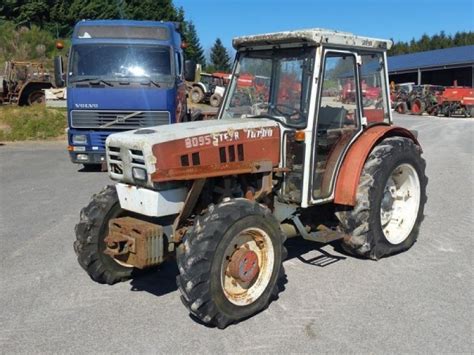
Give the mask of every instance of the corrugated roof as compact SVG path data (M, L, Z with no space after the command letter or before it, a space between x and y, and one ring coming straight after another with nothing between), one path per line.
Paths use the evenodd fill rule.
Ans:
M466 64L474 64L474 45L469 46L455 47L421 52L402 55L394 56L388 58L388 68L390 73L413 70L420 68L439 67Z

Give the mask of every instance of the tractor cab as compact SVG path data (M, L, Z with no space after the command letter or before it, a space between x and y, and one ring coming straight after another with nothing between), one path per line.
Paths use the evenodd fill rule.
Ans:
M348 33L314 29L237 38L232 42L237 52L235 70L219 115L220 119L270 119L278 123L281 131L281 168L285 171L283 185L278 197L284 201L300 204L304 207L333 199L337 173L349 146L368 126L376 124L391 124L385 51L392 45L390 41L359 37ZM264 81L241 82L241 77L268 78Z

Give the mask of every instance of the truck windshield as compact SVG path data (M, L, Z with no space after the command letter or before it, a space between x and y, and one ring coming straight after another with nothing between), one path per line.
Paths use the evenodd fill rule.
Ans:
M238 56L237 66L229 88L229 93L223 111L223 118L247 118L258 117L274 119L288 126L301 127L306 127L310 97L311 79L314 61L314 48L301 47L290 49L278 49L242 52Z
M173 80L173 71L171 63L171 55L170 48L165 46L98 44L73 45L69 69L69 81L72 83L76 81L99 80L104 80L108 82L118 81L123 82L131 82L146 79L156 82L169 82Z

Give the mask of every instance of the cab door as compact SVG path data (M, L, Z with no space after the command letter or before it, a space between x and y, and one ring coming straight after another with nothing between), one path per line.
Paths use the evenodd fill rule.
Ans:
M359 77L359 67L360 57L355 52L325 49L323 56L319 80L318 97L315 114L311 152L312 160L309 187L309 204L313 204L328 201L333 197L333 189L335 182L335 175L349 145L358 135L362 130L361 117L361 101Z

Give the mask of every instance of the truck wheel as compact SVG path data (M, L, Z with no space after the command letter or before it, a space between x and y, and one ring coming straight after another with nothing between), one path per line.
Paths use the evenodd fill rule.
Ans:
M75 226L76 238L74 245L74 249L78 258L78 262L93 280L99 283L107 284L111 285L121 281L125 281L138 274L141 270L125 264L104 253L106 245L104 240L108 233L108 224L110 220L124 215L125 211L121 209L115 186L109 185L100 192L94 195L88 205L81 210L79 223Z
M222 99L221 95L217 94L212 94L209 100L212 107L219 107L221 103Z
M199 87L195 86L197 87L193 87L190 94L191 100L193 103L197 104L201 102L204 98L204 94L203 90Z
M177 285L182 295L181 300L191 313L205 323L221 328L249 317L266 308L272 299L276 299L280 290L279 279L284 276L282 261L286 256L286 250L283 245L284 237L277 222L269 210L254 202L239 198L223 202L216 206L211 205L206 212L196 218L194 225L184 238L177 250L177 260L180 274L177 278Z
M350 239L343 242L344 249L354 255L366 257L376 260L382 257L401 252L410 248L415 242L419 233L419 228L424 216L424 206L427 200L426 187L428 180L425 174L425 162L421 155L421 149L410 139L399 137L392 137L384 140L375 147L366 161L361 175L357 192L357 202L355 207L349 210L336 212L342 230L351 235Z
M423 101L419 99L414 99L411 104L411 114L416 115L421 115L424 113L425 109L425 105Z

